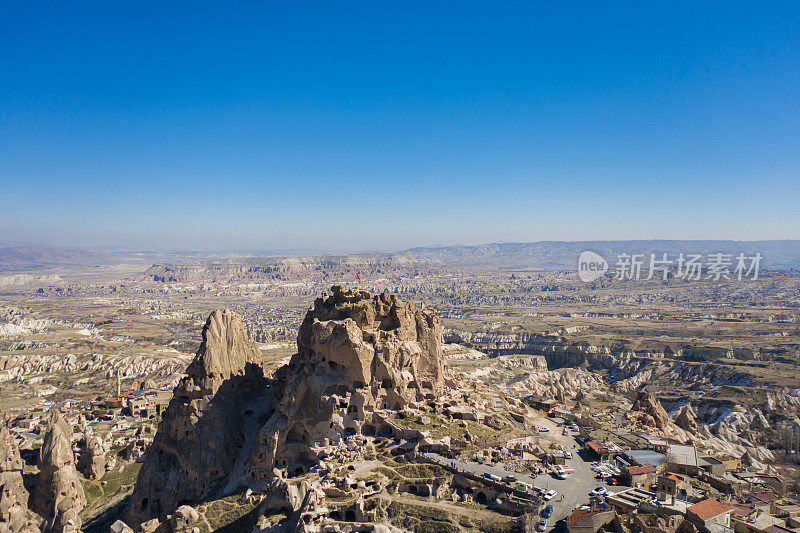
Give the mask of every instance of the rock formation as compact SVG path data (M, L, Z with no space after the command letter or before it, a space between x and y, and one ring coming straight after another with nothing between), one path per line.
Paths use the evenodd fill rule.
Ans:
M660 429L664 429L670 421L669 417L662 405L654 395L645 391L641 391L637 395L636 399L628 415L631 419L644 425Z
M0 531L19 532L28 532L39 531L34 518L28 510L28 503L29 495L24 487L22 474L23 464L16 443L4 423L0 428Z
M79 513L86 504L84 492L75 466L75 460L72 447L72 428L58 410L52 410L40 452L38 465L39 469L33 501L32 509L45 518L43 531L79 531L81 524Z
M251 483L267 482L274 468L285 468L292 472L302 472L327 453L326 447L339 444L349 434L378 432L383 423L381 410L399 410L437 397L445 389L445 367L441 344L442 331L440 322L432 310L401 302L396 296L387 294L373 295L365 291L347 290L334 286L332 295L317 299L301 325L298 336L298 352L287 366L279 370L270 418L259 433L256 447L246 469Z
M78 453L77 467L84 475L87 479L98 479L102 478L106 471L106 457L102 439L98 436L88 436L82 441L82 445Z
M229 474L239 451L245 444L245 432L254 423L257 407L258 399L268 388L260 366L262 358L257 348L247 339L241 319L228 309L212 311L203 329L201 345L184 378L178 384L151 446L147 450L127 515L128 523L135 526L153 517L163 519L183 502L199 500L214 492Z
M179 506L248 486L267 495L281 507L297 510L311 496L307 484L289 484L286 479L319 466L324 458L343 448L349 435L380 433L395 411L437 400L446 387L441 324L432 310L401 302L394 296L334 288L331 294L318 298L300 326L295 356L270 379L263 378L258 350L247 339L239 318L228 311L214 311L204 327L201 347L175 392L151 447L147 450L127 515L127 522L137 530L140 524L155 517L164 522Z
M675 420L675 424L682 429L694 435L698 433L699 429L698 424L691 406L687 404L688 405L684 406Z

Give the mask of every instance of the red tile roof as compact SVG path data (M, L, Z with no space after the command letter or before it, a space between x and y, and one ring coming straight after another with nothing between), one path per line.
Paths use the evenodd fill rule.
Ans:
M687 511L699 517L701 520L706 521L725 513L733 511L733 508L713 497L697 503L687 508Z
M597 509L590 509L578 508L567 518L566 522L568 527L601 513L606 512L612 512L606 508L606 510L595 508Z
M645 466L630 466L626 467L626 470L630 476L651 473L655 472L656 470L655 466L651 465L647 465Z
M593 441L587 441L586 446L590 448L597 453L600 453L603 448L603 446L597 442L592 440Z

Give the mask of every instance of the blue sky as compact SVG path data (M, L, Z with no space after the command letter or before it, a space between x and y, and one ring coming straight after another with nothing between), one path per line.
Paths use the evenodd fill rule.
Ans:
M0 16L0 239L77 246L202 249L236 248L354 250L499 241L682 238L768 239L800 237L800 3L794 2L627 2L623 3L497 2L261 2L240 4L160 2L3 2Z

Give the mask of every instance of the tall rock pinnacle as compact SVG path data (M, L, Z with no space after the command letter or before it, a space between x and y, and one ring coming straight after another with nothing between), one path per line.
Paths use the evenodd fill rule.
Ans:
M187 375L177 386L152 444L145 455L139 477L132 496L127 519L134 526L153 517L161 518L178 507L180 502L198 500L217 490L231 471L239 449L244 445L246 424L245 417L256 412L247 410L247 405L265 391L266 386L261 367L261 356L257 347L248 340L241 319L228 309L212 311L203 328L201 346L187 369Z
M85 495L75 465L75 459L72 447L72 428L58 410L52 410L39 456L39 473L37 478L32 509L45 518L44 531L79 531L81 524L79 514L86 504Z

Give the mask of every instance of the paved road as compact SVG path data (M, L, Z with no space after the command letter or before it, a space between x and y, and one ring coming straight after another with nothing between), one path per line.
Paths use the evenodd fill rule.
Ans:
M554 512L548 522L548 530L552 530L555 523L569 516L576 506L588 503L589 499L589 492L599 485L613 491L618 490L595 478L596 473L591 469L592 460L582 453L578 453L577 447L573 450L569 444L567 448L573 452L573 459L567 460L566 469L574 469L565 481L558 479L549 474L543 474L535 477L507 471L500 465L489 466L474 462L467 462L448 459L437 454L431 453L423 454L434 460L443 463L454 463L458 469L480 476L486 472L502 477L511 473L515 475L518 480L547 489L555 489L559 495L548 503L554 505Z

